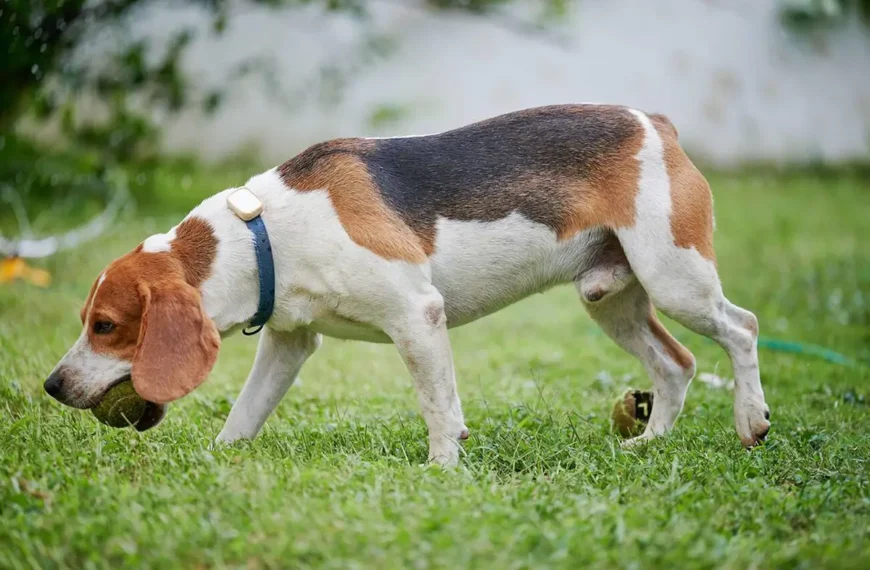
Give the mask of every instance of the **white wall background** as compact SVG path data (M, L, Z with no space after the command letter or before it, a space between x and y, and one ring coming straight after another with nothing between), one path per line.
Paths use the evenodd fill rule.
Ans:
M812 41L790 35L778 22L777 2L765 0L580 0L567 21L553 32L569 39L566 48L488 20L464 15L436 15L419 8L419 0L374 0L372 22L366 27L345 16L326 14L314 9L270 11L238 5L222 37L208 35L206 17L195 11L162 8L138 15L133 32L161 37L177 26L191 25L205 31L190 51L186 66L203 86L223 81L231 67L247 57L263 55L273 58L282 90L294 95L282 103L267 95L260 80L236 81L221 113L209 119L194 111L167 124L166 142L170 150L193 151L208 159L216 159L253 144L266 164L281 162L316 140L347 135L383 135L435 132L515 109L544 104L588 101L621 103L668 114L679 129L681 139L693 155L724 166L746 161L865 160L870 156L870 32L853 27ZM341 99L323 101L317 78L320 66L327 62L352 67L359 63L361 47L373 28L397 46L393 53L366 63L351 76ZM375 128L371 116L387 103L403 110L400 119Z

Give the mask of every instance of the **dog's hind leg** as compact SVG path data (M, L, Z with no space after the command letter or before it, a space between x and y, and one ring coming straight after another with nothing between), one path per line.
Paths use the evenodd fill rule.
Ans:
M712 200L707 182L680 149L674 134L638 111L637 116L645 131L644 143L636 158L641 164L634 226L616 229L616 233L632 269L657 308L691 330L714 340L724 348L732 362L735 378L735 422L738 435L745 446L753 446L764 439L769 429L769 415L760 381L756 342L759 324L753 314L730 303L723 294L716 268L712 244Z
M254 365L237 400L234 404L222 430L215 440L219 443L229 443L241 439L253 439L259 432L268 417L274 410L296 378L299 371L306 360L321 345L321 338L319 334L303 329L286 332L275 331L265 326L261 333Z
M582 275L575 284L590 315L601 327L606 334L625 350L640 360L654 383L654 402L650 419L643 434L627 443L649 439L671 430L682 408L688 386L695 373L695 360L691 353L672 337L657 319L655 311L646 292L627 267L597 266ZM602 280L602 275L610 276L615 273L629 275L628 279L615 281L608 278Z

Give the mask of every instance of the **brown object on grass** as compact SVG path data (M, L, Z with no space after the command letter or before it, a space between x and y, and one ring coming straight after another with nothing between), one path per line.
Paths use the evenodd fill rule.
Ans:
M651 414L653 403L653 393L649 391L629 390L614 405L611 416L611 422L612 428L625 438L637 436L643 432Z

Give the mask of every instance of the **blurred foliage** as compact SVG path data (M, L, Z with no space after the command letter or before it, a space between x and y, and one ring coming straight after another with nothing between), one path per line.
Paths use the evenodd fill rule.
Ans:
M781 16L784 24L791 29L799 31L806 31L832 28L856 19L860 21L866 26L870 27L870 0L782 0Z
M86 219L100 211L110 194L106 184L107 171L97 155L89 152L67 151L42 152L28 141L0 134L0 235L7 236L23 235L29 231L43 236L49 226L52 230L66 227L57 220L69 220L71 226Z
M148 117L132 105L134 99L150 109L173 113L196 102L207 112L216 111L221 100L221 93L194 94L180 64L183 55L193 38L193 31L185 29L175 34L157 57L148 40L129 41L98 63L83 57L75 57L78 48L96 33L123 25L133 12L156 2L152 0L7 0L0 10L0 50L7 55L0 75L0 132L7 132L22 115L40 121L56 120L62 133L79 145L100 148L113 158L127 157L155 139L155 131ZM209 11L215 19L215 30L218 34L225 28L228 2L221 0L186 0L175 4L196 5ZM76 110L83 97L95 101L104 112L100 119L79 120ZM275 0L250 0L255 3L273 5Z
M211 32L219 35L227 29L235 3L229 0L4 0L0 7L0 50L5 56L0 68L0 134L9 132L19 119L26 117L39 123L51 121L59 126L60 132L77 146L97 149L110 160L125 159L154 150L157 135L151 118L156 112L168 117L184 108L198 107L208 114L218 110L226 95L219 89L199 93L180 65L185 52L196 36L192 29L181 29L165 44L155 46L147 39L123 40L121 47L96 61L79 54L81 46L102 31L124 28L137 11L157 3L200 7L212 18ZM320 5L325 11L340 11L365 20L373 0L247 0L248 4L277 9L305 5ZM513 0L418 0L419 8L485 14L503 7ZM339 66L326 66L321 75L321 82L339 92L344 80ZM270 68L261 61L247 61L233 71L231 79L257 72L270 73ZM564 14L570 0L544 0L541 5L549 16ZM86 119L76 110L83 100L95 103L100 113L89 112ZM382 53L390 48L376 38L364 49Z

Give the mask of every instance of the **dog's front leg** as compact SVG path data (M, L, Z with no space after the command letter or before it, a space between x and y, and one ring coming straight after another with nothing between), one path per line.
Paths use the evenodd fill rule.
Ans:
M429 431L429 462L444 466L454 466L458 460L459 440L467 439L468 433L463 417L455 379L450 342L448 336L442 298L436 293L410 305L388 331L414 380L423 415Z
M320 335L304 329L300 329L289 332L276 332L267 327L262 330L253 367L239 397L233 406L222 430L217 437L217 443L227 443L242 439L253 439L295 380L300 369L309 356L318 348L321 342Z

